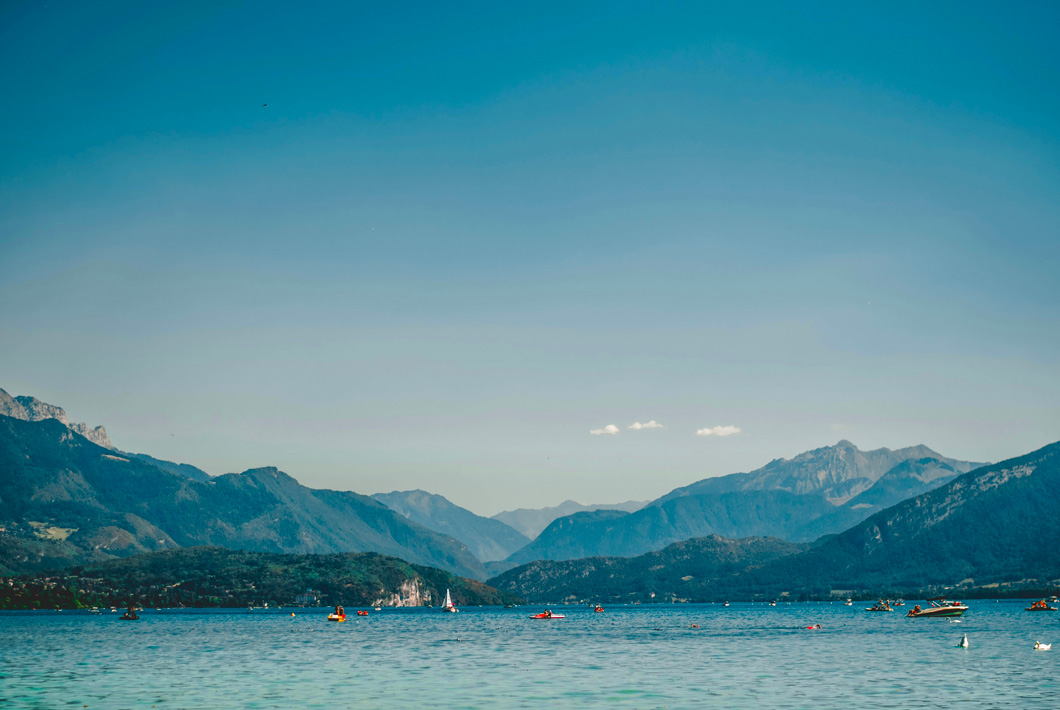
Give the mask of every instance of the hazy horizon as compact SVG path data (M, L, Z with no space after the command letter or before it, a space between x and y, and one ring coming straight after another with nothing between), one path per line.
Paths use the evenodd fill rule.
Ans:
M924 444L951 458L998 462L1060 439L1060 61L1054 36L1060 9L985 3L867 8L836 4L579 3L509 7L484 4L238 6L193 2L172 6L7 3L0 11L4 103L0 119L0 387L64 407L73 420L105 425L118 448L196 465L214 474L275 465L308 486L370 493L423 488L483 515L514 508L650 499L704 477L745 471L847 438L863 450Z

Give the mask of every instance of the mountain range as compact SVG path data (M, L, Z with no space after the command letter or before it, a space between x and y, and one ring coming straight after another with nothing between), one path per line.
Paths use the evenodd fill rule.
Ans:
M487 562L503 559L531 542L526 536L499 520L479 516L468 510L454 504L442 496L419 490L373 494L373 498L409 519L434 531L451 535L464 543L479 560Z
M650 588L677 599L708 594L776 590L793 580L816 591L870 584L942 583L962 569L1011 576L1023 569L1048 577L1049 564L1007 541L992 551L991 564L974 553L984 545L960 551L963 568L950 556L932 558L920 547L896 554L893 541L878 550L867 542L917 520L903 535L909 539L930 528L943 531L939 549L956 549L946 525L918 513L924 505L935 511L960 507L986 519L1006 521L997 539L1024 541L1009 530L1026 511L1057 517L1051 488L1016 497L1012 482L1050 479L1049 446L1032 463L987 466L945 457L924 446L863 451L847 441L771 462L755 471L705 479L676 489L649 503L585 506L570 500L548 509L504 511L491 520L426 491L397 491L366 496L354 492L310 489L280 470L267 467L213 477L195 466L117 450L102 428L69 422L63 408L0 391L0 466L0 573L25 572L97 562L148 552L203 545L255 552L313 554L374 551L481 580L489 575L515 593L558 594L572 575L583 580L573 596L593 587L615 591L650 572ZM667 571L683 564L699 570L677 585ZM931 571L915 563L896 581L887 576L910 560L931 560ZM1037 533L1059 550L1048 520ZM987 505L971 492L1006 491ZM810 576L799 565L829 571L825 577ZM961 531L974 540L978 533L964 522ZM872 560L887 560L873 573ZM1011 473L1029 467L1036 475ZM904 510L894 521L885 516Z
M480 579L487 575L481 562L459 541L414 523L371 498L351 492L309 489L276 468L251 469L241 474L227 474L203 480L162 468L136 456L121 456L82 437L54 418L31 422L0 415L0 566L10 571L28 571L86 563L162 549L207 545L262 552L315 553L374 551Z
M727 537L770 536L798 542L841 531L888 506L941 484L981 464L946 458L925 446L863 451L844 439L833 446L819 448L788 459L778 459L753 472L709 478L674 490L631 513L616 511L581 512L554 520L527 546L504 559L509 568L536 559L562 560L598 556L633 556L660 549L677 541L714 534ZM491 565L491 571L503 570L503 565Z
M630 592L667 600L718 601L729 598L775 598L794 593L824 597L890 589L900 593L928 588L999 589L1009 585L1060 586L1060 443L1054 443L1033 453L961 474L947 484L884 509L838 535L825 536L810 546L774 546L775 558L741 559L732 549L760 549L761 539L726 541L719 538L687 542L629 560L595 559L567 561L536 561L502 573L487 583L530 600L562 599L604 601L630 600ZM922 459L907 466L905 473L919 480L923 475ZM731 565L717 572L719 561Z
M847 440L840 440L836 445L812 450L788 459L775 459L759 469L748 473L739 473L709 478L673 490L656 501L660 503L676 497L754 490L780 490L800 495L806 494L824 497L834 505L841 505L874 485L889 471L904 461L929 458L941 461L961 474L984 464L947 458L922 445L892 450L885 448L863 451Z

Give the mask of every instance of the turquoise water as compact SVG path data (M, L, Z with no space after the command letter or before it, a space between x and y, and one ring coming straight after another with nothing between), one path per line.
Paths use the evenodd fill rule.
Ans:
M537 622L526 616L545 607L465 609L456 616L426 609L386 609L339 624L325 621L326 610L243 611L144 611L139 622L119 622L118 613L0 612L0 708L600 708L912 708L962 704L967 707L1052 708L1060 707L1060 644L1051 651L1034 651L1034 641L1060 641L1060 613L1024 613L1025 602L974 601L960 624L941 619L907 619L900 613L866 613L865 604L697 605L611 607L601 614L585 608L552 607L567 619ZM964 632L970 637L969 650L955 647ZM805 626L818 623L824 628L810 632Z

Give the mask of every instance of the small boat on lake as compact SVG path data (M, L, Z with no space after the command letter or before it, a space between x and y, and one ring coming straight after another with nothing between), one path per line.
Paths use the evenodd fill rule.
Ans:
M121 620L139 620L140 617L137 615L135 606L133 604L129 604L128 608L125 614L118 618Z
M594 612L604 612L604 608L600 605L596 605L594 608Z
M1035 602L1029 607L1025 608L1026 611L1057 611L1059 607L1053 607L1048 605L1046 599L1042 599L1042 600Z
M344 609L341 605L337 605L334 612L330 613L327 617L328 621L340 622L344 622L346 619L346 615Z
M865 611L876 612L889 612L894 611L886 600L880 600L872 607L866 608Z
M442 609L444 612L455 613L459 612L459 609L455 607L452 601L449 588L447 588L445 601Z
M923 609L917 605L907 613L907 618L936 617L958 617L967 611L969 607L958 602L949 602L942 598L930 599L931 606Z
M528 616L531 619L563 619L566 617L561 614L553 614L550 610L546 610L546 611L536 614Z
M368 616L368 611L366 610L359 610L355 613L359 616Z

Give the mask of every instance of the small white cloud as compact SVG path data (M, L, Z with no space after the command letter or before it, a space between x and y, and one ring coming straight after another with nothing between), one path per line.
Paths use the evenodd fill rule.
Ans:
M716 426L712 428L703 428L696 431L696 436L712 436L725 437L737 434L742 431L740 427L729 425L725 426Z
M590 430L590 434L595 435L615 435L619 433L619 429L616 425L610 424L600 429L594 429Z
M633 430L652 429L663 428L665 427L654 420L651 420L645 423L635 422L627 428Z

